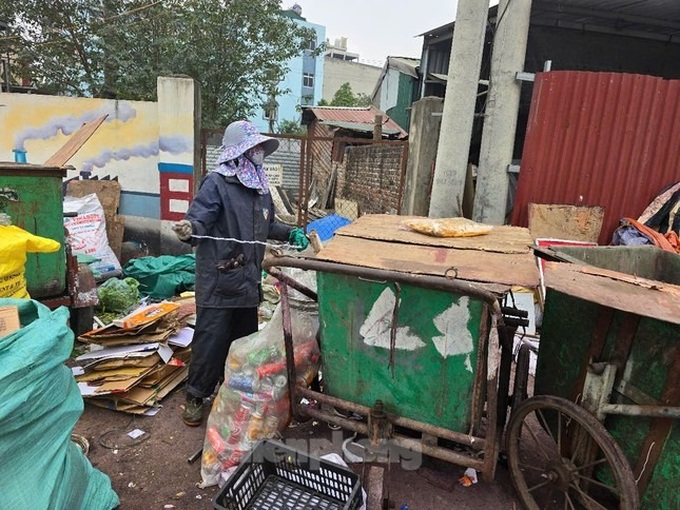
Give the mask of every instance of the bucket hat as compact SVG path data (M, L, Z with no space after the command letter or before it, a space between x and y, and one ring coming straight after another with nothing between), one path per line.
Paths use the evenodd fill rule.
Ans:
M277 139L261 135L255 125L248 121L237 121L231 123L225 130L222 141L221 154L218 160L218 164L224 162L234 160L250 149L260 144L264 147L265 157L277 150L279 143Z

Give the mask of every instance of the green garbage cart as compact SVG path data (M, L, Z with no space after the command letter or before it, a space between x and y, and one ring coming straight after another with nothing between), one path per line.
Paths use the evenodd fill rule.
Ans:
M0 212L10 215L13 224L35 235L55 240L61 243L61 249L54 253L28 254L25 269L28 291L32 298L37 299L53 309L59 306L68 306L71 310L71 324L76 334L92 329L93 306L97 304L96 284L89 267L83 264L78 264L76 258L71 255L64 228L63 195L63 179L66 175L66 170L61 168L19 163L0 162Z
M403 229L404 216L368 215L337 231L334 238L313 258L279 257L265 259L265 270L319 302L322 392L311 389L295 373L290 340L289 345L289 383L292 407L297 414L335 424L368 437L371 449L403 449L479 470L486 480L494 477L509 394L511 331L523 322L523 312L503 303L513 286L538 288L538 272L529 246L532 241L526 229L499 227L486 236L463 238L436 238ZM303 288L293 279L281 273L279 267L293 267L317 272L317 291ZM361 415L363 420L351 420L332 412L332 408ZM298 405L301 396L325 405L319 408ZM284 331L286 327L287 290L283 285Z
M565 508L678 509L680 503L680 256L654 247L559 247L551 254L541 253L554 261L544 263L545 285L547 289L533 396L513 411L507 430L507 452L512 478L527 508Z

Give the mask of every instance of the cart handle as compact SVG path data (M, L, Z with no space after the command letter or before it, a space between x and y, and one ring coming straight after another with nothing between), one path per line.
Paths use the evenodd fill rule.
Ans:
M489 307L492 313L502 322L502 317L500 305L496 296L489 291L464 281L441 277L425 275L419 275L336 263L324 261L285 256L264 259L262 267L265 271L273 275L270 270L276 271L276 266L290 267L308 270L340 274L376 280L387 280L401 284L411 285L423 288L439 290L473 297L485 302Z

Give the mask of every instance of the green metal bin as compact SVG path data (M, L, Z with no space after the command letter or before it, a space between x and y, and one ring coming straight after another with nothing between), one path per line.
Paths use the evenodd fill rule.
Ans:
M62 244L58 252L46 254L27 254L26 268L27 289L33 299L62 295L66 289L66 259L64 245L63 202L62 181L66 174L64 169L12 163L0 163L0 213L6 213L11 217L12 223L33 234L58 241Z
M328 273L318 273L319 315L322 326L322 358L325 389L329 394L370 407L377 400L382 400L387 412L457 431L469 431L472 419L473 387L477 373L484 304L480 300L435 290L402 285L399 289L392 285L362 280L354 277ZM393 350L389 342L392 316L397 318ZM397 295L400 302L396 307Z
M655 407L664 406L680 406L680 256L652 247L618 247L570 248L560 247L557 253L582 264L550 264L546 276L547 291L536 373L534 394L559 396L578 403L582 396L587 365L593 361L611 362L617 367L613 391L610 402L614 404ZM622 450L630 463L639 490L642 508L668 510L680 509L680 419L646 416L642 412L639 416L607 414L603 424Z

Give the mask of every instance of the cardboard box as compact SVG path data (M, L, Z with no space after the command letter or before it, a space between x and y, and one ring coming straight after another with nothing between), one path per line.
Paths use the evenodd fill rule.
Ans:
M8 335L21 328L19 319L18 306L0 306L0 338Z

